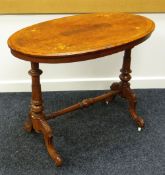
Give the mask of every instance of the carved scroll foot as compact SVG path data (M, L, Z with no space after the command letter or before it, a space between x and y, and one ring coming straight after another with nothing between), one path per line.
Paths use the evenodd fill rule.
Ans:
M135 109L133 112L130 108L129 112L130 111L131 116L135 121L140 128L144 128L144 119L136 114Z
M115 99L115 98L120 92L120 87L119 83L114 83L110 86L110 90L115 91L119 91L119 93L117 94L112 95L112 96L105 100L105 103L108 104Z
M129 111L131 115L131 116L133 119L137 124L140 128L144 128L144 122L143 118L137 115L136 108L136 103L138 102L134 101L130 101L129 104Z
M110 89L113 91L119 91L119 95L121 91L121 83L120 82L116 82L114 83L110 86ZM117 95L116 93L115 97Z
M122 82L118 82L120 83L113 83L111 86L111 90L119 91L118 95L119 95L124 98L128 100L129 104L129 111L132 118L137 124L140 128L143 128L144 126L144 122L143 118L137 115L136 108L137 101L136 96L132 90L130 88L129 84L127 83L125 87ZM115 96L112 97L115 98L116 94Z
M32 132L33 128L32 122L30 117L30 113L29 116L25 122L24 125L24 130L28 132Z
M58 167L62 165L63 161L61 157L57 152L54 147L53 142L53 137L51 136L44 136L45 144L47 148L47 150L50 156L55 163L57 167L58 165Z
M131 116L140 128L143 128L144 126L144 120L140 117L137 115L136 108L136 104L137 102L136 97L133 91L131 90L129 80L130 82L131 76L130 74L131 72L130 66L131 62L131 49L127 49L129 50L125 50L124 56L123 63L122 67L120 71L121 72L120 77L119 75L121 81L118 83L113 83L111 87L112 90L118 90L119 92L118 94L122 97L128 100L129 104L129 111L131 115Z
M51 128L45 120L41 118L34 118L34 116L32 120L34 128L34 129L42 133L44 137L45 144L48 152L50 156L55 163L56 166L61 166L63 161L61 157L56 150L53 144L53 137L52 130Z
M105 103L108 104L115 99L116 95L113 96L105 100Z
M136 96L132 90L128 87L124 89L123 92L123 97L127 99L129 103L129 111L131 115L131 116L135 122L136 122L139 127L144 128L144 122L143 118L137 115L136 108L137 100Z
M113 91L118 91L118 94L116 94L113 96L112 97L109 101L109 102L114 100L117 95L120 95L121 90L121 86L120 83L116 82L114 83L110 86L110 89Z

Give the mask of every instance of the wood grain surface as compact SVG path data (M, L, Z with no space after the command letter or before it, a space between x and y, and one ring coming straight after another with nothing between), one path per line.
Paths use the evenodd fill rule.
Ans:
M21 30L12 35L9 39L8 42L9 47L13 50L26 55L34 56L38 56L40 57L45 56L50 57L48 56L55 57L73 55L86 53L101 50L113 48L119 46L135 41L148 35L153 31L154 27L154 23L150 20L144 17L138 15L134 15L126 13L97 13L95 14L90 14L67 17L62 18L48 21L31 26Z

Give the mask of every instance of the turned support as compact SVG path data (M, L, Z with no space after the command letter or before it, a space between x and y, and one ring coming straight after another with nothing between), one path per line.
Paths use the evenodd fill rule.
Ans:
M112 97L119 93L119 91L110 91L110 92L103 94L99 96L93 98L85 99L78 103L63 109L52 113L48 115L44 118L46 118L46 120L52 119L65 114L71 112L75 111L76 110L89 107L89 106L101 101L103 101L107 99L114 98Z
M120 77L121 81L121 86L124 88L128 88L130 87L130 83L129 82L131 78L131 77L130 73L132 72L130 68L131 60L131 49L127 50L126 49L123 60L123 65L120 71L121 73L119 77Z
M40 132L40 130L39 126L35 125L35 122L33 122L33 119L40 118L40 119L44 119L44 116L42 98L41 88L40 81L40 76L42 73L42 72L39 68L39 64L37 63L31 63L31 70L29 71L29 75L31 75L32 81L32 93L31 106L30 113L33 125L33 129L34 128L36 132Z
M53 145L53 136L51 127L50 127L45 119L45 117L43 105L41 88L40 81L40 76L42 73L42 72L39 68L39 64L37 63L33 63L32 61L31 65L31 69L29 72L30 76L31 74L32 82L32 93L31 106L28 119L26 123L25 124L25 129L28 131L30 131L30 124L32 129L33 128L36 132L41 133L43 134L45 142L46 147L48 152L50 156L54 161L57 166L61 166L62 162L62 160L60 156L57 152ZM27 129L26 127L27 125Z
M144 121L141 117L137 115L136 109L137 99L135 93L131 90L129 80L130 82L131 77L130 72L131 74L130 64L131 66L131 49L127 49L124 54L123 63L122 67L120 71L121 72L120 77L119 75L121 81L118 83L114 83L111 85L111 89L114 90L119 90L119 95L122 97L127 99L129 104L129 111L131 115L131 116L135 121L139 127L143 128L144 126Z
M41 89L40 80L40 76L42 73L42 72L39 68L39 64L37 63L31 63L31 70L28 72L32 79L32 95L29 114L27 121L26 121L24 126L25 130L29 132L33 129L37 132L40 132L38 126L35 126L35 123L33 123L33 118L44 118L43 108L42 103L42 98Z

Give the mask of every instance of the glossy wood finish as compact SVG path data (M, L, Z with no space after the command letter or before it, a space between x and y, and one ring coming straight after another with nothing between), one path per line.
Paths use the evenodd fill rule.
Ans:
M11 49L13 54L22 59L31 61L35 62L54 63L73 62L86 60L107 55L112 54L120 50L129 48L131 43L132 47L133 46L138 44L145 40L150 35L154 28L154 23L147 18L141 16L124 13L104 13L100 14L94 14L80 15L62 18L41 23L28 27L17 32L10 37L8 41L8 44Z
M111 86L111 90L114 91L119 91L118 95L119 94L122 97L128 100L129 104L129 111L131 115L131 116L135 121L139 127L143 128L144 126L144 121L141 117L137 115L136 110L136 105L137 101L136 96L132 90L131 91L129 80L130 82L131 76L130 74L131 72L130 66L131 62L131 49L127 49L129 50L126 50L124 55L123 64L121 71L121 75L120 76L121 82L117 83L113 83Z
M46 116L46 120L52 119L65 114L71 112L72 112L79 109L89 107L89 106L101 101L110 100L108 99L114 98L112 97L118 94L119 94L119 90L113 90L115 91L111 91L105 94L101 95L97 97L86 99L85 99L78 103L68 107L64 109L60 110L56 112L54 112Z
M24 127L28 132L32 130L32 128L38 133L42 133L44 137L46 147L48 152L50 156L54 161L57 166L61 166L62 162L62 158L61 157L57 152L53 145L53 136L51 127L50 127L45 119L44 109L43 106L41 88L40 81L40 77L39 77L42 72L39 68L39 64L37 63L31 63L31 69L29 72L32 78L32 98L31 102L30 115L25 123ZM30 116L30 121L29 119Z
M147 39L151 34L154 29L154 23L148 19L140 16L121 13L104 13L98 14L81 15L73 17L69 17L37 24L19 31L11 36L8 41L9 46L13 55L27 61L31 61L31 69L29 73L32 79L32 95L31 106L28 118L23 127L29 132L31 132L33 128L36 132L43 134L47 150L50 156L54 161L57 166L62 165L62 159L54 147L52 139L53 137L52 130L47 121L65 114L88 106L101 101L110 101L114 99L116 95L119 95L127 100L129 104L129 111L131 116L139 127L144 127L144 120L136 113L136 107L137 99L130 87L131 71L130 67L131 63L131 52L132 48ZM99 57L112 54L121 51L125 51L124 56L122 70L121 68L120 83L112 83L110 92L93 98L85 99L83 101L47 115L44 112L40 80L40 75L42 72L39 68L39 63L63 63L81 61L98 58Z

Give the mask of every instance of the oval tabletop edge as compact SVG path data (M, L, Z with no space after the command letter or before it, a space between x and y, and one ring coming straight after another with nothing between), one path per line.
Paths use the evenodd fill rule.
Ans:
M43 56L51 57L55 57L81 54L89 52L94 52L100 50L109 49L129 43L137 40L151 34L156 26L153 21L145 17L139 15L135 15L126 13L95 13L93 14L87 14L65 17L44 22L33 25L25 28L13 34L8 40L8 44L11 49L12 50L26 55L42 57Z

